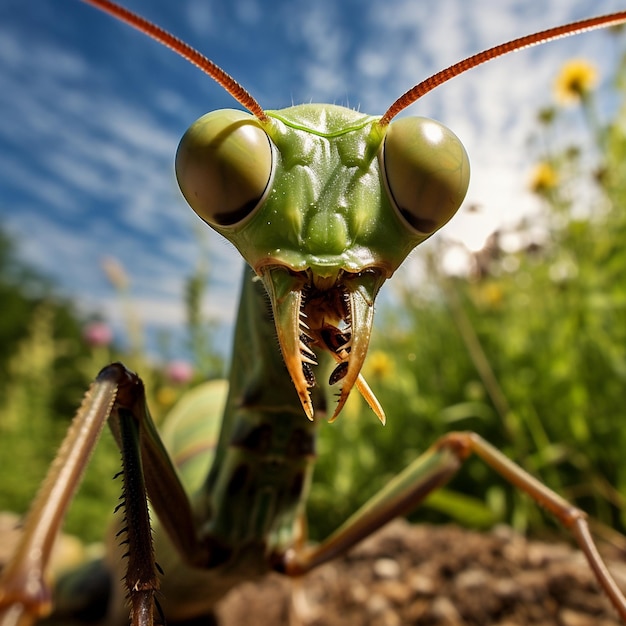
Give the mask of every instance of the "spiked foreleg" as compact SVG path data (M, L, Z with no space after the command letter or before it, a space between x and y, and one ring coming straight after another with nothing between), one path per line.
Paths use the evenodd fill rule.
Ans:
M108 420L122 454L124 491L120 508L124 507L124 521L118 538L125 546L128 559L125 581L132 610L133 625L148 626L154 622L154 597L159 585L152 545L147 495L183 561L192 564L206 560L206 554L196 537L190 503L147 410L144 388L140 378L120 364L112 364L101 371L86 396L27 516L19 543L0 580L0 626L29 626L51 612L51 591L47 575L54 543L104 424Z
M146 490L139 447L139 427L132 414L120 409L118 413L119 419L120 445L122 454L123 476L124 483L122 501L118 507L124 511L123 526L117 534L118 539L126 550L124 556L127 560L126 574L124 580L131 608L131 622L133 626L153 625L154 619L155 595L159 587L159 583L152 539Z

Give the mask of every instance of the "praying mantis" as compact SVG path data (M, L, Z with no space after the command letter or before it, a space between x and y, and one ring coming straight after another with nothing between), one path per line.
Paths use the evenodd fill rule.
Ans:
M117 363L104 368L91 388L26 522L22 540L0 583L0 624L30 624L49 610L49 593L44 576L51 545L99 432L108 419L122 451L124 471L123 521L117 533L129 558L116 558L112 579L125 578L125 587L115 588L110 623L125 621L124 595L129 594L133 623L145 626L165 617L178 623L210 612L216 601L233 585L272 570L299 576L346 550L392 518L413 508L432 490L446 482L473 452L554 514L575 536L603 588L626 621L626 602L596 552L583 514L532 478L473 433L453 433L441 439L319 547L304 546L303 506L313 466L315 429L321 415L337 418L351 390L360 392L382 423L385 413L360 373L367 351L377 292L412 250L451 218L463 200L470 175L467 154L455 135L434 121L409 118L392 121L396 114L432 88L470 67L513 49L589 28L626 23L625 12L493 49L432 77L397 100L381 118L334 106L302 105L280 111L266 111L219 68L159 29L106 0L88 1L151 34L202 67L250 112L218 111L199 119L183 138L177 154L177 176L184 195L201 218L235 245L250 266L244 278L228 397L213 402L226 405L220 441L212 467L201 489L188 497L147 413L140 379ZM152 547L146 490L160 524L155 528L156 566Z

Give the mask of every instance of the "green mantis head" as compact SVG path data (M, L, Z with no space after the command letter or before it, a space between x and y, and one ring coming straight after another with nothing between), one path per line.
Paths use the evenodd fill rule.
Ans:
M388 125L379 124L379 119L337 106L303 105L268 113L265 121L240 111L226 110L206 114L190 127L180 144L175 162L179 186L190 205L202 219L233 243L264 283L269 294L283 357L307 415L314 416L308 389L315 384L316 351L329 351L337 365L330 377L330 384L342 384L334 417L338 414L355 384L382 420L382 410L360 374L371 334L375 298L382 283L391 276L413 248L446 223L460 207L469 183L469 160L458 138L441 124L422 118L405 118Z

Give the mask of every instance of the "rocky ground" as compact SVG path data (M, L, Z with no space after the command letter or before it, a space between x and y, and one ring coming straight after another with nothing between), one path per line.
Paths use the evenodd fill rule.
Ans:
M614 610L601 592L581 553L564 543L528 541L505 526L486 533L465 530L456 526L416 526L397 520L350 552L346 557L321 567L301 580L293 581L277 575L270 576L261 583L243 585L226 597L219 607L217 617L219 626L612 626L621 624ZM6 559L16 540L16 517L0 518L0 564ZM613 549L607 561L621 588L626 589L626 556ZM205 620L196 623L208 626Z
M528 626L617 626L621 623L608 601L600 592L583 556L566 544L528 541L507 528L500 528L486 534L464 530L456 526L413 526L397 520L354 550L344 559L323 567L295 583L276 576L259 585L244 585L233 592L221 605L218 614L220 626L346 626ZM611 561L611 568L621 585L626 588L626 564Z

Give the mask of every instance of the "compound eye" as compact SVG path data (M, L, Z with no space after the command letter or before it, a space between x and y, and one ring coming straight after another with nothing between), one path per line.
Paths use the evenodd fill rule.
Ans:
M235 226L254 212L268 190L272 174L273 155L270 140L254 116L237 110L219 110L205 115L192 124L181 140L177 151L175 164L177 180L184 197L195 212L210 225L220 227Z
M425 118L412 117L399 119L390 124L385 137L382 160L387 189L398 211L414 230L429 236L449 221L459 208L465 196L469 182L469 159L461 142L449 129L435 121Z

